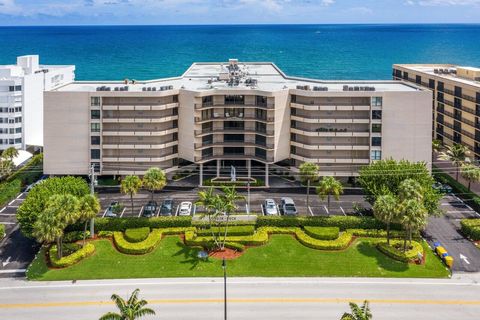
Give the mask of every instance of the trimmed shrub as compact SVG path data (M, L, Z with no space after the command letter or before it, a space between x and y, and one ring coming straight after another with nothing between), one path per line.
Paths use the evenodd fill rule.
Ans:
M315 239L322 240L334 240L338 238L339 237L339 233L340 231L338 227L315 227L307 226L305 227L304 228L304 232L309 236Z
M186 227L191 227L191 217L168 217L140 218L134 217L136 218L95 218L95 229L98 231L121 231L123 232L127 229L146 227L153 229L163 228ZM69 231L80 230L84 227L82 223L76 223L68 228Z
M295 217L261 216L257 220L257 227L269 226L282 227L302 227L307 226L330 227L337 227L342 231L349 229L384 229L385 225L381 222L371 217L340 216L320 217L321 216L309 217ZM401 226L395 224L391 226L391 230L400 230Z
M229 221L229 226L254 226L256 225L256 221ZM197 221L192 221L191 224L193 226L207 228L209 228L210 225L209 225L208 221L203 221L195 220Z
M376 229L348 229L347 231L351 233L354 236L359 237L380 238L386 238L387 234L386 230ZM405 234L403 231L391 230L390 233L390 237L393 238L404 238Z
M228 229L227 236L244 236L253 235L255 232L255 228L252 224L247 226L229 226ZM222 235L226 228L222 227L213 227L209 229L201 229L197 228L196 232L197 236L211 236L212 231L216 234L220 233L221 231Z
M63 238L63 241L67 243L77 242L78 241L83 240L84 236L84 231L73 231L65 234ZM90 237L90 231L86 231L86 238Z
M480 240L480 219L463 219L461 222L461 230L464 235L473 240L476 241Z
M411 242L412 247L405 252L402 251L403 245L403 241L399 240L393 240L389 246L386 242L381 242L377 243L378 250L385 254L393 259L404 262L409 262L414 260L418 258L418 253L424 253L422 245L416 241ZM407 242L407 246L409 245Z
M98 237L102 238L106 238L113 237L113 233L115 232L112 231L101 231L97 233Z
M241 244L233 242L226 242L225 245L225 247L239 252L243 252L245 250L245 246Z
M125 230L124 235L125 240L132 243L135 243L143 241L149 236L150 232L150 228L148 227L141 227L143 228L127 229Z
M91 255L95 252L95 246L91 243L87 243L86 245L73 253L67 256L65 256L60 259L57 258L57 245L52 245L49 251L50 262L53 267L59 268L63 268L71 266L77 263L87 257Z
M1 224L0 225L0 239L3 239L4 238L6 233L5 230L5 225Z
M158 245L162 238L162 231L159 229L154 229L148 236L145 240L135 243L130 242L126 240L123 233L118 231L113 233L113 238L115 245L120 252L127 254L138 255L145 254L150 252Z
M310 248L320 250L342 250L348 247L352 240L352 235L348 232L344 232L335 240L321 240L315 239L309 236L299 228L296 233L297 240L304 245Z

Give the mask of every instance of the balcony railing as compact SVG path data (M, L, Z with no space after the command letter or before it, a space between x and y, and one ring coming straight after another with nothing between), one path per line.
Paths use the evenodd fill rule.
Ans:
M268 122L272 122L276 119L273 117L269 117L263 118L248 116L250 117L246 117L242 115L240 116L215 116L203 118L201 117L195 117L195 122L198 123L212 121L253 121Z
M251 129L245 129L241 128L235 129L231 129L217 128L215 129L201 129L195 130L195 134L196 136L200 136L208 134L214 134L218 133L222 134L226 134L230 133L235 134L239 134L243 133L248 134L258 134L264 136L273 136L274 134L274 130L267 130L263 132L259 130Z
M194 106L196 110L206 109L211 108L253 108L268 109L272 109L276 108L274 103L262 104L216 104L210 103L206 104L205 103L201 104L195 104Z
M230 159L236 160L249 159L264 162L273 163L274 161L274 157L269 155L265 157L258 156L253 154L240 154L236 155L211 155L199 156L195 156L195 162L204 162L212 160L221 159L227 160Z
M196 150L201 149L213 147L227 147L231 146L246 147L257 147L265 149L272 150L274 149L274 144L270 143L268 143L264 144L251 141L224 141L222 142L215 142L207 144L203 143L195 143L194 146Z

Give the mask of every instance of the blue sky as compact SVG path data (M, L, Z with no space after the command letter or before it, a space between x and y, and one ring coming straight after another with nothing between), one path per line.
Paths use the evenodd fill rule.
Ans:
M329 23L480 23L480 0L0 0L0 25L66 25L97 24L256 24L267 23L271 24L306 23L318 24Z

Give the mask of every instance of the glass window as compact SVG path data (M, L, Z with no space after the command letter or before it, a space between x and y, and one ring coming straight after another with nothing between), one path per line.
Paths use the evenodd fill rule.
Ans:
M382 125L380 124L372 124L372 132L375 133L381 133L382 129Z
M267 97L263 96L256 96L256 106L266 107L267 105L267 101L268 101Z
M435 87L435 80L431 79L429 79L429 88L434 89Z
M15 86L9 86L9 90L10 92L14 92L15 90Z
M100 123L91 123L91 132L100 132Z
M91 149L91 159L100 159L100 150L98 149Z
M372 119L377 120L381 120L382 118L382 111L380 110L372 110Z
M20 85L16 85L15 87L15 91L22 91L22 86Z
M100 110L91 110L91 119L100 119Z
M381 139L383 138L379 137L372 137L372 146L381 146Z
M244 105L244 96L242 95L229 95L225 96L225 105Z
M372 150L371 153L371 160L381 160L381 156L382 152L379 150Z
M213 96L207 96L202 98L202 105L205 106L209 106L213 105Z
M101 102L101 98L99 97L91 97L91 106L100 106Z
M416 78L416 82L417 84L421 84L421 76L418 76L417 74Z
M91 136L91 145L100 145L100 136Z
M383 98L381 97L372 97L372 106L381 107L383 103Z

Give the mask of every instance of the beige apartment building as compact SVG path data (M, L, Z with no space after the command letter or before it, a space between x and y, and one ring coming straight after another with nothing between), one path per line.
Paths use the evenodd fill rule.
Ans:
M205 177L230 176L230 167L238 168L238 178L248 179L260 173L269 186L269 172L273 166L281 165L295 171L304 162L318 163L322 175L355 177L360 167L384 158L404 159L429 162L431 155L431 92L415 85L397 81L323 81L286 76L274 63L241 63L234 59L224 63L195 63L180 77L148 81L102 82L75 82L45 93L44 139L45 173L55 175L71 174L86 175L93 164L99 175L115 175L142 174L153 165L171 173L185 165L197 165L201 184Z
M413 65L393 65L393 76L395 80L404 80L429 89L433 91L433 117L434 121L433 132L433 136L437 139L442 140L447 146L456 143L462 144L470 148L472 155L477 161L480 157L480 68L464 67L454 65L442 64L417 64Z

